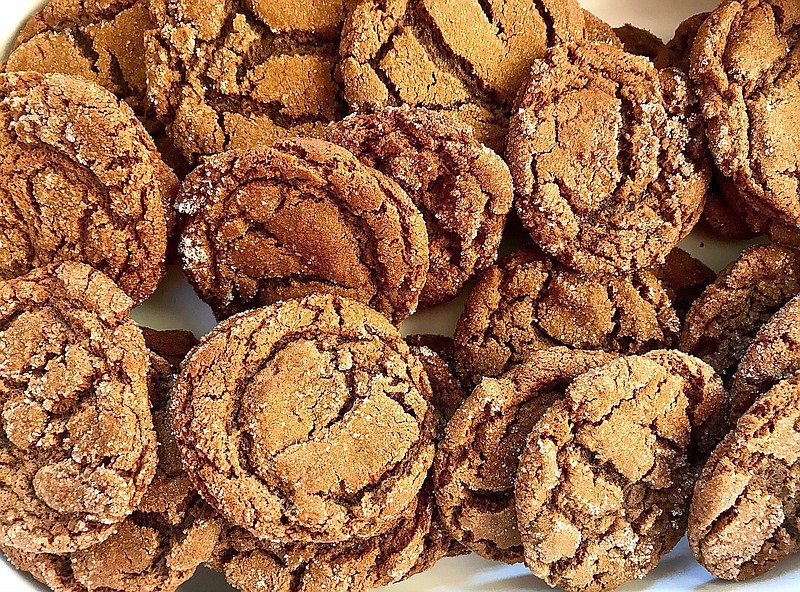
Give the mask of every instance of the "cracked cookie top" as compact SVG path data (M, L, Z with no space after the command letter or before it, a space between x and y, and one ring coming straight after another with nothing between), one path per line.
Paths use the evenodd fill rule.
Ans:
M688 79L677 70L657 71L649 60L629 54L609 44L569 44L552 49L534 63L530 83L521 96L517 111L511 119L507 157L516 188L516 210L535 242L563 264L586 273L613 273L628 272L661 263L674 246L690 232L699 217L710 175L702 123Z
M315 292L337 293L367 303L397 324L414 312L426 278L428 263L427 234L423 217L400 186L378 171L361 164L349 151L317 139L290 139L273 147L229 152L209 158L186 179L177 207L184 216L180 247L185 272L201 298L209 304L219 319L240 311Z
M420 210L425 220L429 239L429 267L426 284L420 296L420 307L427 308L451 300L461 292L465 282L476 273L495 262L505 222L513 200L513 187L508 167L499 156L476 141L466 126L448 113L435 112L425 109L389 108L370 115L355 115L331 126L325 134L326 139L351 151L363 164L376 168L398 183Z
M765 573L786 557L800 550L800 406L800 378L793 377L774 386L755 403L711 455L696 486L689 519L688 536L691 549L698 561L716 577L731 580L745 580Z
M183 365L175 387L173 408L176 436L186 470L205 498L231 522L258 537L281 542L338 542L377 535L392 527L419 492L433 458L436 421L430 402L430 387L421 364L412 356L398 331L381 315L352 300L330 295L315 295L302 300L291 300L230 318L205 337Z
M795 118L800 106L797 87L800 76L800 4L793 0L725 0L707 19L700 28L691 54L691 75L695 82L706 121L710 148L716 163L724 175L735 180L742 199L766 216L800 227L800 179L797 172L800 165L800 129Z
M20 276L37 267L68 260L82 261L110 276L138 305L154 292L165 270L168 214L164 204L171 204L179 186L174 174L162 163L150 137L129 108L104 89L77 78L62 75L27 72L0 74L0 174L4 182L0 195L0 278Z
M629 53L645 57L652 60L661 52L664 47L663 41L658 37L648 30L627 23L624 25L613 29L614 33L619 40L624 50Z
M557 346L632 354L676 344L680 325L667 293L655 275L649 271L638 272L628 277L586 277L567 270L533 247L526 247L500 261L481 275L469 296L455 332L456 354L456 370L466 386L476 386L482 377L497 377L536 350Z
M680 248L676 248L667 255L664 263L653 270L654 273L662 283L679 318L683 321L694 302L710 283L715 282L716 274L708 266Z
M583 38L583 15L576 0L542 0L532 4L529 0L388 0L361 0L346 17L341 44L341 72L346 100L354 111L365 112L404 104L454 112L457 117L472 128L477 139L498 152L503 151L508 118L518 90L528 79L531 62L542 55L548 46Z
M149 359L141 332L128 315L134 303L103 274L82 264L68 263L37 269L24 277L0 283L0 398L2 405L2 428L0 440L0 544L29 552L66 553L87 548L108 538L141 501L154 475L156 463L156 439L149 405L147 376Z
M338 60L339 36L347 0L314 0L310 2L277 2L269 0L151 0L150 7L156 27L146 35L148 95L157 113L168 124L168 132L176 147L194 164L202 157L237 148L247 148L271 143L284 136L317 134L328 122L340 119L346 111L339 84L334 73Z

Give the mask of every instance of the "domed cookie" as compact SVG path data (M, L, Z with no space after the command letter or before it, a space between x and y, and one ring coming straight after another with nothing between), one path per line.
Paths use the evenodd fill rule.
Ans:
M336 292L366 303L398 323L414 312L425 281L428 264L427 236L423 217L402 189L381 173L363 165L348 151L318 139L291 139L274 147L230 152L209 158L187 178L178 201L179 210L184 216L180 247L185 273L202 299L209 304L218 318L288 298L304 296L314 292Z
M687 79L675 69L659 73L648 60L628 54L608 44L568 45L550 49L545 57L534 63L530 85L521 95L519 109L511 119L507 157L516 188L516 210L535 242L565 265L585 273L622 273L661 263L677 242L688 234L699 217L710 176L700 118Z
M719 274L718 278L697 298L686 317L680 341L680 349L700 358L709 364L729 383L738 365L761 326L765 323L792 298L800 292L800 252L792 248L776 245L755 246L744 251L740 257Z
M800 104L797 86L800 75L800 49L797 44L800 31L800 7L796 2L783 0L725 0L707 19L700 28L691 54L691 75L696 85L706 123L711 152L721 172L735 181L742 198L752 207L767 216L800 227L800 182L795 172L799 166L800 142L796 117Z
M439 445L435 462L437 504L445 526L456 539L483 557L514 564L523 560L523 551L517 527L514 492L518 460L531 429L551 405L562 398L565 390L572 380L590 369L604 364L614 359L612 354L553 348L533 353L525 363L517 366L497 379L484 379L448 423L445 439Z
M499 152L503 151L508 119L519 89L529 77L531 61L544 54L547 46L583 38L583 15L576 0L545 0L533 4L528 0L489 1L423 0L364 0L356 5L346 18L341 45L341 73L344 84L344 95L352 110L366 112L404 104L454 112L456 116L473 129L476 139Z
M800 379L794 377L778 384L756 402L739 421L737 426L712 453L696 486L690 514L688 538L693 554L702 565L717 577L730 580L746 580L765 573L786 557L800 550L800 519L798 515L800 484Z
M637 272L631 276L610 278L582 276L563 268L534 248L526 247L503 259L480 276L468 299L455 331L456 369L466 387L475 386L483 376L497 377L535 351L559 345L581 349L593 349L629 354L675 345L680 331L680 324L664 287L651 271Z
M93 546L108 538L140 503L152 479L156 464L156 441L148 398L148 355L140 330L128 316L133 304L105 275L82 264L68 263L38 269L23 277L0 283L0 402L3 406L0 446L0 544L35 553L68 553Z
M513 186L508 168L499 156L473 139L469 129L449 113L439 113L423 109L390 108L371 115L355 115L331 126L325 134L326 139L349 150L364 164L377 169L398 183L406 192L425 218L429 241L429 267L426 284L420 295L420 308L427 308L451 300L461 292L465 282L477 272L495 263L507 214L511 209L513 198Z
M680 248L675 248L666 258L665 263L652 270L661 281L674 307L679 318L684 320L693 303L704 290L710 284L716 279L716 275L709 267Z
M330 295L315 295L302 300L291 300L233 317L207 335L184 362L173 393L175 430L184 466L203 496L231 522L260 538L283 542L341 542L355 537L366 538L383 533L395 523L418 494L433 459L436 422L430 403L430 387L421 364L413 357L396 329L383 316L352 300Z
M690 497L700 458L693 426L706 424L708 418L696 416L701 408L719 418L726 411L719 405L705 405L705 392L655 360L634 356L613 361L576 378L566 391L566 397L552 406L533 429L520 461L516 485L517 514L528 568L550 585L571 591L596 591L612 589L648 573L681 538L686 528Z
M652 60L664 49L664 44L662 40L651 32L645 29L637 27L627 22L624 26L613 28L613 31L621 43L624 50L629 53L641 56L646 57Z
M138 305L153 293L164 273L167 231L166 203L171 203L178 188L177 179L161 160L149 136L129 108L104 89L76 78L55 74L27 73L0 74L0 178L5 189L0 195L0 239L4 247L0 252L0 277L8 279L50 263L74 259L91 265L113 279Z
M250 0L246 2L219 2L215 0L150 0L150 8L156 27L145 36L148 96L158 114L168 125L170 138L187 159L196 164L201 157L237 148L241 149L270 144L285 136L318 134L326 123L339 119L345 114L340 85L333 73L338 62L339 37L347 0L277 3L272 0Z
M584 36L587 41L595 43L607 43L622 48L623 44L610 25L586 9L582 9L584 20Z
M684 72L689 73L690 67L690 58L692 46L698 34L700 28L710 13L704 12L692 16L680 23L676 29L673 38L665 44L653 60L655 66L660 69L671 67L677 68Z

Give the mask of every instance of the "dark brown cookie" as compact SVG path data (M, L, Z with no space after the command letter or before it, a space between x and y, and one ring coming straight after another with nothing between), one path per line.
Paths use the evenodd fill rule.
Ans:
M190 350L199 342L192 332L181 330L157 330L146 327L141 327L147 348L166 360L175 368L177 369Z
M0 446L0 544L29 552L66 553L88 548L107 539L140 503L152 479L156 465L156 441L148 397L148 354L140 331L128 315L134 303L103 274L77 262L37 269L24 277L0 283L0 402L3 406Z
M800 140L796 118L800 103L797 85L800 78L800 50L797 45L800 37L800 9L795 2L784 0L725 0L702 24L692 50L690 71L700 97L711 150L717 165L724 175L734 180L743 200L762 214L800 227L800 181L795 173L800 165Z
M794 377L778 384L756 402L739 421L737 426L713 452L696 486L690 514L688 539L693 554L704 567L718 577L731 580L744 580L763 574L789 555L800 551L800 435L800 378Z
M596 591L612 589L648 573L682 536L686 528L691 492L697 472L698 453L695 425L713 426L706 414L719 418L724 411L720 388L705 392L656 359L629 356L588 372L574 380L566 392L566 398L554 404L532 430L520 461L516 487L517 514L528 568L550 585L569 591ZM716 397L711 405L706 401L706 396Z
M204 497L231 522L260 537L283 542L337 542L374 536L391 528L418 494L433 459L436 420L430 403L430 387L421 364L412 356L398 331L380 314L352 300L330 295L315 295L302 300L291 300L233 317L207 335L184 362L174 392L175 431L185 468Z
M625 51L632 54L642 56L654 60L665 47L664 42L658 37L648 30L634 26L627 22L624 26L613 28L614 33L620 41Z
M706 288L710 284L716 279L716 274L706 265L682 249L676 248L666 257L665 263L654 269L654 273L661 281L674 307L679 319L684 320L693 303Z
M513 202L513 186L508 168L499 156L476 141L468 128L449 113L439 113L423 109L389 108L371 115L352 116L331 126L325 135L326 139L349 150L364 164L377 169L398 183L420 210L425 220L429 239L429 266L426 284L420 295L420 308L427 308L451 300L462 291L464 283L477 272L484 269L495 262L506 218Z
M687 78L676 70L659 71L647 60L606 44L567 45L551 49L544 58L535 62L530 83L521 96L518 112L511 118L507 158L515 182L517 212L536 243L563 264L586 273L621 273L660 264L678 241L688 234L700 216L710 174L701 119Z
M703 213L703 217L714 233L724 238L734 240L746 240L756 237L766 229L756 230L760 225L755 222L764 218L757 214L745 203L741 200L733 182L723 177L722 173L715 169L706 197L706 201Z
M363 165L347 150L317 139L291 139L272 148L232 151L210 158L188 176L178 199L178 209L184 215L180 246L184 270L201 298L209 304L218 318L281 300L321 292L337 293L365 302L398 323L414 312L426 278L428 263L427 235L423 217L402 189L382 173Z
M523 560L523 550L517 527L514 492L518 460L531 429L553 403L563 398L565 389L576 377L593 368L613 360L615 356L611 354L553 348L533 353L525 363L517 366L497 379L484 379L456 413L448 425L445 438L439 445L435 462L437 504L444 524L454 538L483 557L514 564Z
M481 275L469 296L455 333L457 372L467 387L475 386L483 376L497 377L535 351L559 345L582 349L593 349L630 354L675 345L681 327L667 293L655 275L648 271L638 272L629 277L585 277L560 267L535 248L526 247L507 257Z
M159 116L169 124L168 133L177 148L193 163L205 155L269 144L282 137L299 134L312 135L321 131L325 124L344 116L345 108L334 72L338 59L338 41L347 0L279 3L269 0L221 3L216 0L150 0L150 8L156 27L146 35L148 96Z
M341 72L346 100L354 111L367 112L404 104L451 112L473 129L476 139L500 153L504 148L507 123L518 90L527 80L532 60L541 56L549 45L583 38L583 17L577 0L543 0L533 4L528 0L511 0L503 2L459 2L451 0L364 0L356 5L346 18L341 47Z
M743 252L737 260L720 273L717 279L697 299L687 315L681 336L680 349L701 358L713 367L728 384L733 376L739 363L761 327L765 323L792 298L800 292L800 251L784 246L769 245L753 247Z
M607 43L615 46L621 48L623 47L622 42L616 34L610 25L592 13L583 8L584 24L584 36L587 41L594 43Z
M104 89L79 79L58 74L44 75L33 72L0 74L0 176L4 189L0 195L0 235L4 247L0 252L0 278L20 276L39 266L73 259L92 265L113 279L138 305L153 293L164 273L167 231L166 203L171 203L179 187L176 177L161 160L149 136L129 108Z
M681 23L677 28L672 39L666 43L654 58L654 65L660 69L671 67L677 68L687 73L690 69L690 57L692 46L702 25L710 13L704 12L692 16Z

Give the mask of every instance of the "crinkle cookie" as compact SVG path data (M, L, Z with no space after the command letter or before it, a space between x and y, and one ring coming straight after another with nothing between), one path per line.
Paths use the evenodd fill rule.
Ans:
M563 264L586 273L626 273L661 263L674 246L691 231L700 215L710 174L701 120L688 79L677 70L657 71L651 62L607 44L567 45L552 49L533 65L531 81L520 97L519 109L511 119L507 157L515 184L517 213L537 244Z
M168 222L165 204L171 203L179 187L175 176L161 160L148 134L127 105L121 103L109 92L84 80L58 74L24 73L0 74L0 176L3 188L0 197L0 277L7 279L25 274L36 267L68 260L86 262L111 277L138 305L153 293L164 273Z
M624 26L613 28L613 31L621 43L625 51L632 54L642 56L652 60L663 50L665 46L663 41L651 32L645 29L637 27L627 22Z
M655 66L660 69L671 67L677 68L689 74L691 50L700 28L710 13L704 12L692 16L680 23L676 29L673 38L667 42L653 59Z
M297 138L266 148L229 152L209 158L187 177L178 200L179 211L184 215L180 246L185 273L202 299L209 304L218 318L288 298L300 297L316 292L337 293L367 303L397 324L415 311L426 277L428 266L427 234L423 217L404 191L381 172L363 165L347 150L321 140Z
M717 577L730 580L746 580L765 573L782 560L800 550L800 517L797 512L800 505L800 378L794 377L774 386L740 418L736 427L713 452L696 486L691 508L688 538L693 554L702 565Z
M329 543L378 535L392 528L418 494L432 462L437 427L428 380L419 361L411 353L397 330L381 315L354 301L331 295L315 295L302 300L291 300L233 317L207 335L184 362L175 386L173 410L176 436L186 471L203 496L230 521L260 538L273 541Z
M702 456L698 444L710 429L715 432L726 413L724 391L717 377L717 388L707 391L703 382L699 388L656 357L649 358L632 356L614 361L580 376L567 388L565 399L554 404L533 428L519 464L516 486L517 514L528 568L547 583L571 592L609 590L648 573L681 538L686 528L691 492ZM658 355L671 356L671 351Z
M615 358L613 354L553 348L533 353L525 363L517 366L497 379L484 379L449 422L444 440L440 443L435 461L436 491L437 504L445 527L460 542L483 557L493 560L514 563L523 561L523 550L517 526L514 491L518 460L531 429L553 403L563 398L566 387L578 376Z
M148 396L148 355L141 332L128 315L134 303L103 274L77 262L40 268L23 277L0 283L0 401L2 408L2 430L0 434L0 544L33 553L68 553L91 547L109 538L141 501L152 480L156 465L156 441Z
M190 350L198 343L197 338L189 331L173 329L174 330L157 330L146 327L141 328L147 348L171 364L173 368L177 369Z
M158 115L167 123L170 138L187 159L195 164L201 157L233 149L267 145L285 136L318 134L326 124L345 115L340 85L334 73L338 60L339 38L347 0L325 0L313 2L258 0L220 2L216 0L150 0L150 9L156 26L145 37L148 96Z
M499 156L476 141L467 127L449 113L434 112L426 109L389 108L370 115L354 115L329 127L325 135L326 139L349 150L365 165L377 169L398 183L420 210L425 220L429 239L429 266L426 284L420 295L420 308L427 308L451 300L461 292L466 280L495 262L507 215L513 203L513 186L508 168Z
M679 319L683 320L694 302L703 291L716 279L716 275L709 267L680 248L675 248L666 258L665 263L652 270L662 283L675 309Z
M584 20L584 37L586 41L596 43L607 43L615 46L621 48L623 47L622 42L616 34L613 28L607 23L586 9L582 9Z
M533 247L526 247L500 261L481 275L469 296L455 332L456 354L456 369L466 387L476 386L483 376L497 377L535 351L559 345L573 348L599 350L629 354L675 345L680 331L680 324L667 293L655 274L649 271L638 272L628 277L583 276L563 268Z
M800 182L796 173L799 165L800 141L796 117L800 102L797 86L800 75L800 50L797 45L800 34L800 6L792 0L725 0L706 20L700 28L691 54L691 75L696 85L707 126L710 148L717 165L724 175L734 180L743 200L761 214L800 227Z
M150 399L159 446L159 459L154 479L139 506L106 541L85 550L63 555L24 552L6 546L2 549L16 567L28 572L56 592L87 592L99 588L105 591L134 592L171 592L191 577L198 565L210 558L221 533L222 521L200 497L183 471L171 431L167 410L175 369L170 362L152 353L150 372ZM155 332L164 344L176 337L172 332ZM181 346L182 341L174 341L169 349L189 351Z
M774 245L752 247L744 251L738 259L721 272L716 280L697 298L686 317L680 341L680 349L698 357L710 364L729 384L739 363L759 330L772 316L800 291L800 251L789 247Z
M528 0L489 1L419 0L365 0L355 5L345 22L341 45L341 70L345 98L355 112L366 112L403 104L453 112L462 121L472 128L477 139L500 153L504 148L508 119L519 89L529 77L531 61L544 54L546 48L555 44L583 38L583 14L576 0L543 0L533 4Z

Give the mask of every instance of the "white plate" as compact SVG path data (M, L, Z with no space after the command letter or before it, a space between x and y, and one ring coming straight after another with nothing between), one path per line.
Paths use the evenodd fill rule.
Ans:
M385 589L392 592L508 592L518 590L550 590L547 586L533 576L522 566L508 566L487 561L474 555L443 560L428 572ZM645 580L627 585L620 590L631 592L638 590L659 591L706 591L725 590L770 592L800 590L800 555L787 560L767 575L747 583L732 585L716 580L695 562L684 539ZM160 329L181 328L192 330L199 336L209 331L216 324L208 307L197 299L178 268L172 268L153 298L133 313L138 322ZM648 29L666 40L670 39L676 26L689 15L716 7L716 0L585 0L582 5L616 27L629 22ZM736 257L740 251L751 243L733 243L720 241L697 231L684 241L683 247L718 271ZM27 16L45 4L47 0L0 0L0 52L7 51ZM418 314L404 324L405 333L427 332L452 334L464 298L443 307ZM0 560L0 592L42 592L44 587ZM181 592L228 592L232 590L221 576L205 569L200 569L193 579L180 588Z

